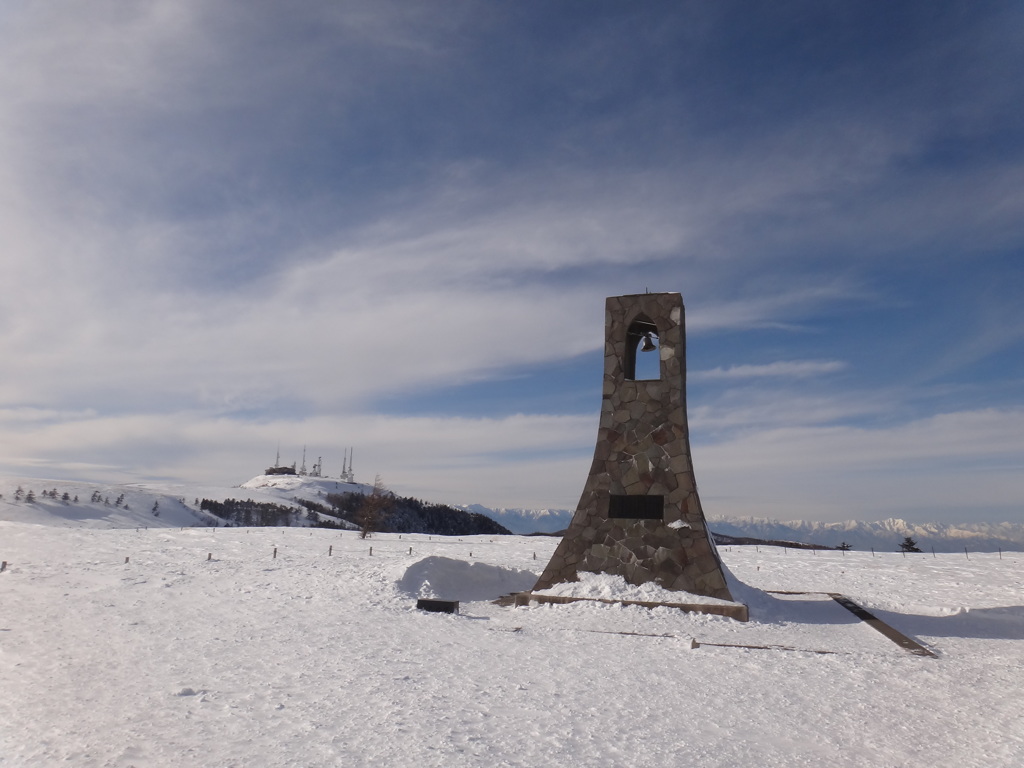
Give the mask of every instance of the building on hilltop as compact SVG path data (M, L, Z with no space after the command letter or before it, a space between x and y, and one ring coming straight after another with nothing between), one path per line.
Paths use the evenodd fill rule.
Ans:
M264 471L264 475L283 475L306 476L318 478L323 477L323 461L321 456L313 465L312 470L306 471L306 449L304 445L302 463L301 468L297 468L297 463L293 462L292 466L280 466L280 450L278 449L274 465ZM355 483L354 473L352 467L352 453L354 449L347 449L344 457L342 471L338 479L350 483Z

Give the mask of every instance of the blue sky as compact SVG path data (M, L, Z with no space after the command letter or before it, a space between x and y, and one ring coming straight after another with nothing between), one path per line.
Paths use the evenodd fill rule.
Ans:
M604 297L645 291L680 291L687 306L690 427L697 478L707 514L811 519L1024 520L1024 9L1018 3L670 2L120 2L9 2L0 13L0 230L5 291L0 292L0 471L18 475L122 481L242 482L272 462L278 443L287 461L322 456L327 474L338 474L345 447L356 446L356 475L426 499L497 506L574 507L586 477L598 425Z

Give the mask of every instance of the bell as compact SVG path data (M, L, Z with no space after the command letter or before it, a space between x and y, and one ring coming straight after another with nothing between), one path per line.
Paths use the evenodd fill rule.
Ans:
M650 333L646 333L643 337L643 342L641 347L641 351L646 352L653 351L657 349L657 348L653 341Z

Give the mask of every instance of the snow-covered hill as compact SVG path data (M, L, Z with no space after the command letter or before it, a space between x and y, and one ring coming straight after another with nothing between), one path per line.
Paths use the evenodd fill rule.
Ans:
M0 478L0 520L59 526L79 526L103 528L174 528L223 524L216 517L200 509L200 501L205 498L220 502L230 498L280 504L297 510L296 525L304 524L305 512L296 499L322 502L328 493L369 493L373 486L334 479L306 476L260 475L237 487L227 487L173 484L128 484L120 485L32 478ZM30 491L34 500L27 500Z

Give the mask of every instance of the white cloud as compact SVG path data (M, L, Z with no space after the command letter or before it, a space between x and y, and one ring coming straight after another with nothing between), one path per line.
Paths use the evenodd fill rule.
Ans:
M809 361L778 361L769 364L755 365L738 365L725 368L720 367L708 370L689 372L688 378L695 381L743 379L766 377L773 378L804 378L842 371L848 366L844 361Z
M338 475L345 450L354 446L357 480L371 482L378 473L393 490L450 503L483 503L497 506L534 505L538 507L574 506L586 475L597 424L596 416L545 416L515 415L503 418L402 417L360 414L323 416L257 422L219 417L203 412L181 412L162 415L84 416L54 422L44 413L34 424L19 415L16 423L0 420L0 429L18 431L18 439L0 446L0 463L12 472L39 476L134 481L157 478L188 478L190 482L229 485L242 483L271 464L280 443L282 463L300 462L305 444L308 466L322 456L326 475ZM145 467L132 459L145 454Z
M718 442L694 445L694 464L708 514L749 515L782 519L876 519L909 515L918 519L1017 519L1024 492L1020 437L1024 432L1024 409L989 409L942 414L889 427L863 428L844 426L778 428L749 431Z

